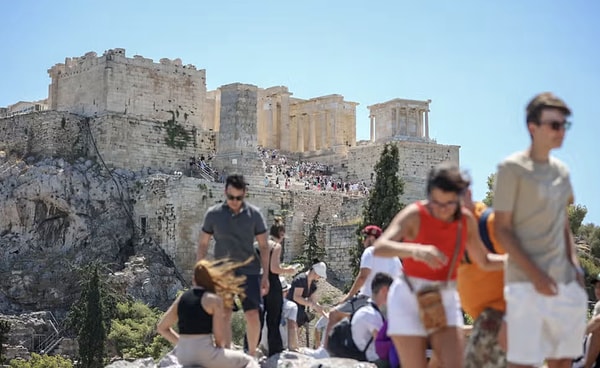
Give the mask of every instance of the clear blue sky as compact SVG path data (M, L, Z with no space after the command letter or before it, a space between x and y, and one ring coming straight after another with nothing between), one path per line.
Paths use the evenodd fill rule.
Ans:
M486 177L495 170L497 162L512 152L526 147L529 142L524 123L524 106L535 93L550 90L564 98L573 110L573 126L562 149L555 153L570 166L577 202L588 207L586 222L600 223L600 206L596 186L600 181L600 127L600 92L600 2L595 0L423 1L225 1L149 1L20 0L1 2L0 43L2 47L0 62L0 106L47 97L48 68L67 57L80 56L89 51L100 53L112 48L126 48L128 57L139 54L157 61L161 58L181 58L184 64L193 64L207 71L207 86L210 90L232 82L250 83L263 87L285 84L296 97L307 98L336 93L361 104L357 107L357 139L369 138L368 105L396 98L432 99L430 118L431 134L440 143L461 145L461 163L474 177L476 198L484 197Z

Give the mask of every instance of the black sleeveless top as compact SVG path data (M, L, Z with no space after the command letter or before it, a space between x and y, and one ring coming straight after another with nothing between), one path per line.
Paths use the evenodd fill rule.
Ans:
M178 304L178 326L180 334L208 334L212 333L212 315L209 315L204 309L201 304L201 299L205 291L204 289L198 288L192 288L183 293Z

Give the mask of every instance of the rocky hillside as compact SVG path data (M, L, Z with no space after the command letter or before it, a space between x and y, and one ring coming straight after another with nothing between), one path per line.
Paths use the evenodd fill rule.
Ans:
M96 260L108 265L114 271L113 277L131 296L139 298L154 306L165 306L171 301L181 284L171 262L157 246L150 241L142 242L137 239L132 216L132 205L129 193L133 183L150 174L135 173L123 170L115 170L110 173L98 164L89 160L80 159L71 164L61 159L46 159L36 162L33 158L23 161L2 157L0 163L0 314L15 314L23 312L49 310L56 312L66 311L78 296L79 286L78 267Z

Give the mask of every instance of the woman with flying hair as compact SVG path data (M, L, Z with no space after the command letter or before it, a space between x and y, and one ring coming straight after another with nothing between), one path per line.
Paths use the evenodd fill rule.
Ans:
M200 366L208 368L259 368L258 363L250 356L242 352L224 348L224 329L228 327L224 325L224 310L233 308L235 294L244 297L243 288L245 277L235 275L233 270L250 262L250 259L242 263L221 260L215 261L210 261L203 259L196 263L194 268L193 287L179 296L165 313L158 324L157 331L166 339L176 346L176 355L180 364L184 366ZM175 332L172 327L177 322L179 333Z
M399 257L403 259L403 276L395 281L390 288L388 296L388 334L394 343L403 367L422 368L427 366L426 351L428 340L444 368L462 368L464 351L463 318L456 286L456 270L466 248L472 261L485 270L491 271L502 269L506 257L489 253L480 240L477 223L471 212L462 206L462 196L470 184L470 179L462 173L456 164L446 162L433 167L427 178L427 198L409 205L397 214L384 232L375 242L374 255L381 257Z

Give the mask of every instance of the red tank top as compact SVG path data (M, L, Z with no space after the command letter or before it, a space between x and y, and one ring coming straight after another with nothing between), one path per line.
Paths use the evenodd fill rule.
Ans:
M420 278L435 281L446 281L456 242L458 226L459 221L447 222L443 221L432 216L426 207L420 202L415 202L419 210L420 224L418 233L415 239L408 242L413 243L435 246L448 257L448 264L442 268L434 270L429 267L426 263L410 258L403 259L403 265L404 273L408 276ZM467 236L467 231L466 220L463 215L460 220L462 224L460 248L455 263L459 263L463 256L465 248ZM457 267L455 266L452 274L449 280L456 280Z

